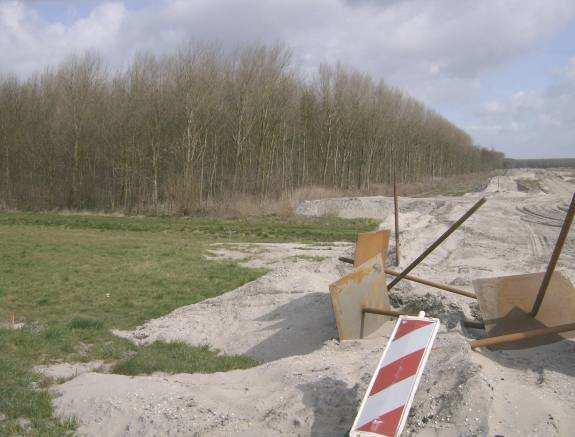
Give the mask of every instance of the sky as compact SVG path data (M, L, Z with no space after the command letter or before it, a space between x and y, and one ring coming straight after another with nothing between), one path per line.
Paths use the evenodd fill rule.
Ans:
M23 79L74 54L89 50L99 52L112 66L124 68L136 52L149 50L159 54L173 50L186 41L215 41L228 48L252 42L273 44L281 41L293 50L295 64L305 74L312 74L321 63L339 63L371 74L417 98L469 133L476 144L505 152L507 156L519 158L575 157L575 0L176 0L76 1L50 0L24 1L0 0L0 74L16 74Z

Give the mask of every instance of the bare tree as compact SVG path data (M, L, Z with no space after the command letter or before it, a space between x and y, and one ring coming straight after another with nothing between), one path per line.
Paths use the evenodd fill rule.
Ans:
M0 77L0 206L24 209L81 208L88 209L188 213L206 202L238 194L252 194L265 198L277 196L306 185L322 185L343 188L368 189L372 184L391 182L394 167L401 182L417 181L430 176L446 176L503 167L503 153L475 147L466 133L404 93L381 82L375 83L368 75L339 66L321 66L316 77L302 79L291 63L291 54L284 46L245 46L230 54L213 44L187 44L174 53L159 58L149 53L138 54L126 71L111 72L94 53L71 58L55 69L48 69L22 82L14 77Z

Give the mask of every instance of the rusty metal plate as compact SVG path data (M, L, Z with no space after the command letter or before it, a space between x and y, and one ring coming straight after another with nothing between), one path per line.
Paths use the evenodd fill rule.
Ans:
M535 319L529 315L545 273L538 273L478 279L473 282L485 324L486 331L489 336L495 336L570 323L575 322L575 289L568 279L560 272L554 272L537 316ZM521 342L511 343L504 347L516 349L550 343L564 339L575 339L575 330L565 333L530 339Z
M389 242L390 232L389 230L379 230L379 231L364 233L359 233L356 240L355 259L354 266L358 267L367 262L376 256L381 256L383 265L385 265L387 258Z
M368 307L391 310L386 284L386 276L383 269L382 257L377 255L336 282L330 285L330 294L340 340L356 339L360 338L361 329L362 307ZM363 337L373 334L383 323L393 318L374 314L365 314Z

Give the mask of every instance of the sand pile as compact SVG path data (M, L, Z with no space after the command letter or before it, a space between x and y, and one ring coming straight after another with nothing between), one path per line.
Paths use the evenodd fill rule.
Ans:
M352 254L353 246L342 242L330 245L274 244L214 246L213 257L247 259L245 265L270 268L268 275L216 298L182 308L131 331L116 333L141 345L159 340L180 340L193 345L209 344L227 353L251 355L264 363L256 368L206 375L158 375L132 377L87 372L55 388L59 396L53 401L61 417L74 416L80 421L80 435L231 435L342 435L349 430L361 399L393 325L389 322L382 330L383 338L338 343L327 286L351 269L336 258ZM392 292L392 302L398 307L423 309L442 320L442 326L414 402L406 431L415 435L571 435L575 425L575 346L568 341L522 351L470 351L468 340L482 333L464 330L458 322L463 315L470 318L478 314L475 301L402 281ZM557 222L575 187L568 171L514 171L491 181L485 191L464 196L401 200L403 268L481 196L488 196L488 202L413 273L418 275L471 290L471 279L496 275L543 271L558 233ZM343 217L369 216L381 219L383 228L392 228L392 201L387 197L305 201L297 210L304 215L336 214ZM575 282L575 243L571 235L557 267ZM535 178L543 189L535 192L518 191L516 179Z

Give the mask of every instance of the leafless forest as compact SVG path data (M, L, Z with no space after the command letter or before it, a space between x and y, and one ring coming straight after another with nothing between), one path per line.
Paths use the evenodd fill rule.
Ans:
M162 58L142 53L125 69L113 71L97 55L85 54L24 80L6 76L0 80L0 207L24 209L84 209L188 213L204 203L246 194L265 199L302 187L315 185L341 189L367 189L373 184L390 182L395 167L399 181L414 182L430 176L450 176L502 167L503 154L473 146L470 136L414 99L366 75L337 66L322 66L312 78L296 70L287 50L282 47L247 46L229 54L215 46L190 45Z

